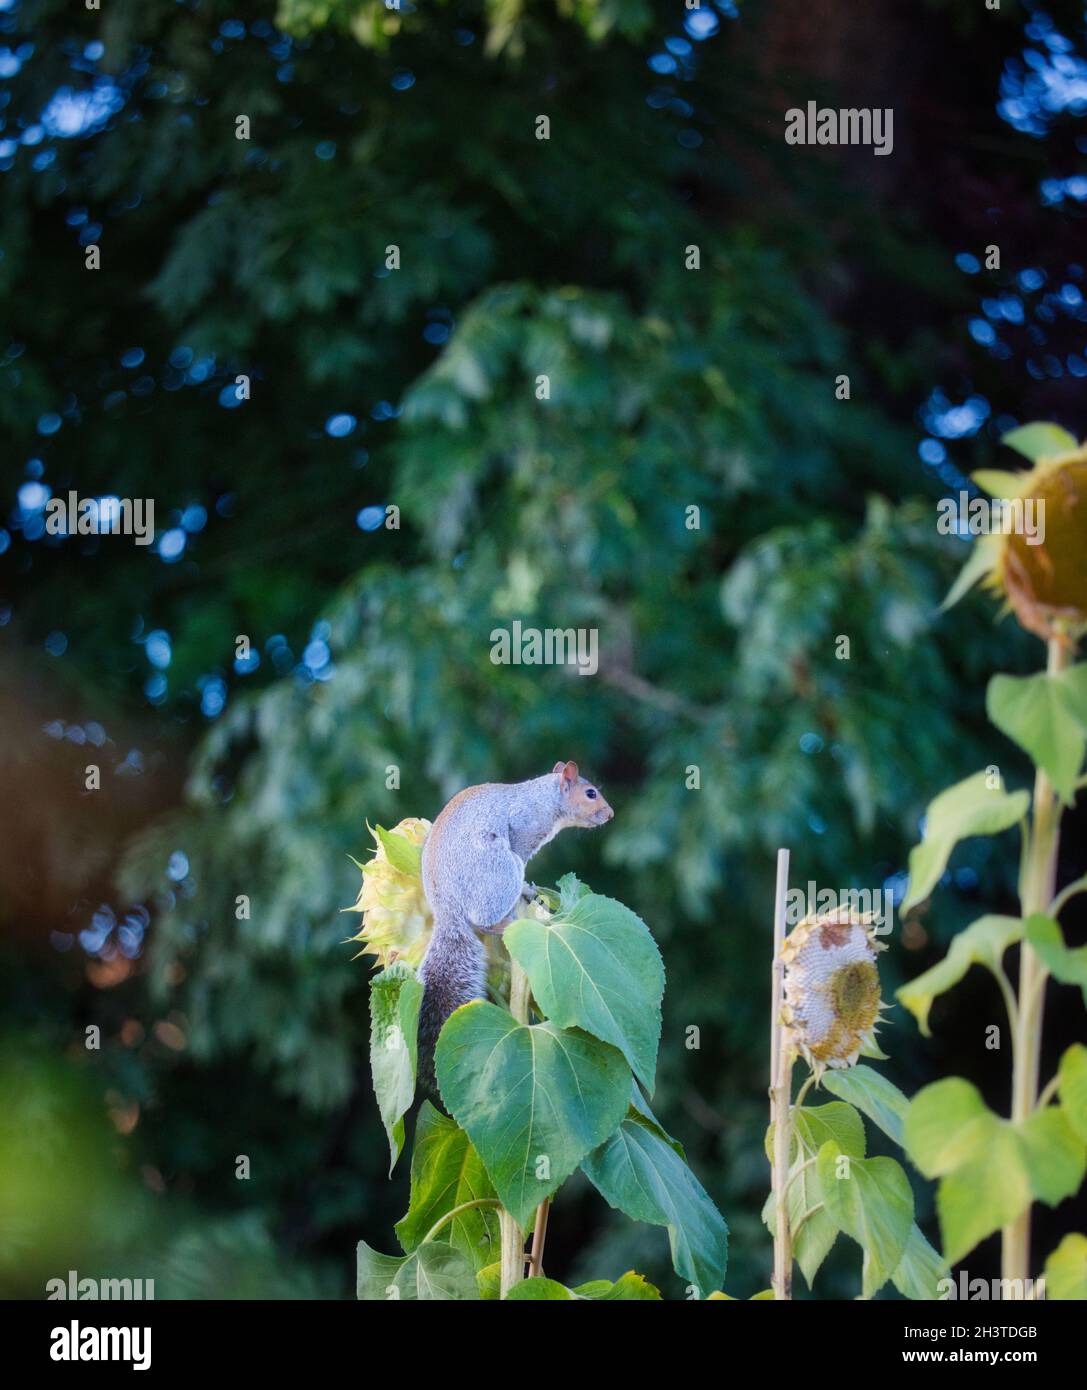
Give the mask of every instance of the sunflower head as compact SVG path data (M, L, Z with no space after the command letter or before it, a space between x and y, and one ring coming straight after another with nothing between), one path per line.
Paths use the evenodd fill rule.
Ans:
M1003 441L1029 458L1034 466L1027 472L982 471L973 475L974 482L1012 508L1029 506L1036 525L1035 535L1025 534L1022 527L993 533L975 542L975 551L948 599L949 604L979 578L987 589L1002 595L1022 626L1044 640L1052 638L1071 646L1087 629L1087 569L1082 558L1087 550L1087 446L1077 446L1074 437L1053 424L1031 424L1006 434Z
M406 818L390 831L368 827L376 842L373 857L361 866L362 882L358 898L353 907L343 910L359 912L363 918L360 930L351 940L362 943L360 954L374 954L378 965L384 967L399 959L417 968L425 952L432 929L432 918L423 889L421 873L421 850L431 822L420 818Z
M808 914L787 937L781 953L785 968L785 999L782 1016L785 1027L785 1044L794 1054L802 1056L819 1078L825 1068L845 1068L854 1065L864 1048L874 1048L874 1034L882 1005L876 955L884 947L875 941L871 930L872 916L843 908L824 913Z

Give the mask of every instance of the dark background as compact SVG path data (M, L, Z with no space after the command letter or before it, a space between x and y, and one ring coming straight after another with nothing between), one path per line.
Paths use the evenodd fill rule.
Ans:
M370 823L429 816L466 783L529 777L570 756L602 783L617 819L599 836L559 838L532 867L538 883L571 869L636 908L656 934L669 972L657 1109L733 1228L729 1291L744 1298L768 1283L766 1120L768 968L774 851L791 846L794 884L896 888L926 803L949 782L992 763L1026 786L1026 762L983 718L988 675L1038 669L1044 653L984 596L936 613L968 546L935 531L936 504L979 466L1015 466L998 436L1039 417L1084 435L1087 55L1082 5L897 3L583 4L567 18L552 3L316 6L107 0L98 14L58 0L0 0L0 399L6 519L0 533L0 914L4 927L0 1275L6 1292L38 1297L55 1274L155 1276L157 1296L351 1296L355 1240L388 1250L408 1196L406 1159L391 1182L366 1062L368 967L344 944ZM986 1026L1003 1022L997 987L977 971L934 1008L930 1041L899 1008L880 1037L905 1091L958 1071L1006 1110L1011 1061L984 1048ZM954 932L985 910L1015 910L1012 835L963 845L934 900L895 933L881 963L885 994L938 959ZM663 1231L627 1224L574 1179L552 1213L547 1272L569 1281L639 1268L677 1298ZM600 630L600 675L490 665L489 630L511 622ZM807 102L894 108L894 152L786 146L783 112ZM43 506L66 491L155 499L158 540L47 536ZM1080 998L1051 985L1043 1075L1084 1027ZM857 1250L841 1240L815 1291L846 1298L857 1291ZM1069 1203L1036 1216L1036 1265L1077 1221ZM1061 880L1084 871L1081 812L1066 821ZM970 1259L971 1274L995 1274L995 1238ZM918 1180L918 1209L932 1238L931 1190ZM251 377L251 400L232 400L237 374ZM1001 270L981 269L987 245L1000 246Z

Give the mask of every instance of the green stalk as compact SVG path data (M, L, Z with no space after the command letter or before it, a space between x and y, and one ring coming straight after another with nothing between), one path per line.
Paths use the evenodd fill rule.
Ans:
M501 1207L499 1214L501 1245L501 1297L505 1298L511 1288L525 1277L524 1235L510 1213ZM530 993L527 975L516 961L511 960L510 1010L515 1020L526 1025L529 1020L529 1001Z
M1014 1124L1024 1122L1037 1108L1040 1055L1044 1014L1045 983L1048 972L1032 947L1025 940L1021 943L1017 1017L1015 1022L1011 1118ZM1061 807L1046 772L1036 769L1029 847L1021 870L1019 890L1023 919L1035 913L1047 913L1054 899L1061 813ZM1026 1281L1029 1277L1030 1262L1031 1206L1002 1231L1002 1278ZM1069 651L1054 639L1049 639L1046 671L1053 677L1068 665Z

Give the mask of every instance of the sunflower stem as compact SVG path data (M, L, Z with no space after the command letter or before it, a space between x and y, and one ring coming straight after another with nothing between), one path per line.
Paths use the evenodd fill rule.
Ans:
M501 1273L501 1297L505 1298L511 1288L525 1278L525 1237L514 1218L504 1207L499 1210L499 1221L501 1245L500 1269ZM522 1024L528 1024L530 991L527 975L517 962L511 959L510 1010L515 1020Z
M783 1035L784 979L784 963L782 953L785 937L786 904L790 855L788 849L778 849L771 979L771 1067L770 1108L773 1131L772 1187L775 1214L773 1290L777 1300L791 1300L793 1251L788 1212L788 1175L792 1133L791 1090L793 1056Z
M1018 1007L1014 1042L1011 1122L1021 1124L1033 1113L1038 1103L1038 1082L1044 1007L1044 987L1048 972L1030 944L1024 939L1020 948ZM1061 809L1048 775L1040 767L1036 770L1029 852L1022 867L1019 888L1022 917L1047 912L1054 898ZM1002 1232L1002 1278L1022 1280L1025 1288L1030 1266L1031 1205ZM1046 671L1053 677L1067 666L1070 652L1057 639L1049 639Z

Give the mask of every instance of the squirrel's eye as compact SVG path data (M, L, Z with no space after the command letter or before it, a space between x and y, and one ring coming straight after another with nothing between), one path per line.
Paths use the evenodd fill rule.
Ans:
M592 788L588 788L586 792L587 799L596 799L598 794L596 790Z

